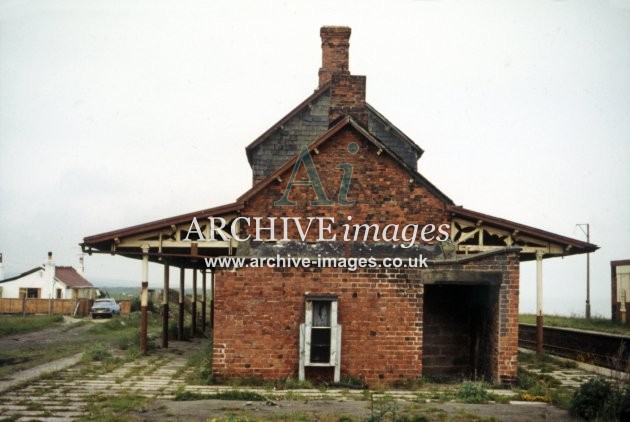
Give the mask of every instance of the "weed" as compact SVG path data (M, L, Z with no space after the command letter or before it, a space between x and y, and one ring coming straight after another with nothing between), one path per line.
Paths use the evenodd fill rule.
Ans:
M231 390L208 394L203 394L187 391L178 391L175 396L175 401L188 401L212 399L221 400L232 400L255 401L267 401L267 399L261 395L255 392L238 390Z
M392 420L396 420L396 417L399 410L399 407L396 401L391 396L379 394L377 398L374 398L374 393L371 396L370 404L371 416L367 420L371 422L381 421L387 417L391 418Z
M87 413L79 420L86 421L102 421L111 422L123 420L125 414L141 407L146 404L148 399L136 394L128 393L126 394L113 396L109 395L101 396L97 395L91 396L88 400L88 404L86 409Z
M483 403L487 402L491 398L481 383L477 383L469 381L465 381L457 390L455 394L456 398L466 403Z
M280 390L303 389L310 389L314 387L311 381L307 380L300 381L300 380L293 378L287 378L285 379L280 379L274 383L273 388Z
M212 372L212 345L211 341L207 341L197 351L189 357L186 366L183 370L190 368L196 368L187 378L187 383L194 385L210 385L214 383Z
M88 362L93 361L103 361L108 358L112 356L108 349L107 344L100 342L88 346L88 347L83 356L83 360Z

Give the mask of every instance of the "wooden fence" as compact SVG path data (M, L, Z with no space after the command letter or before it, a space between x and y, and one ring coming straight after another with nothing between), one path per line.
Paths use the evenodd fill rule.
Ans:
M24 298L20 299L0 298L0 314L55 314L81 316L89 315L93 300L89 299L42 299ZM130 314L130 300L122 300L118 302L121 308L121 314Z

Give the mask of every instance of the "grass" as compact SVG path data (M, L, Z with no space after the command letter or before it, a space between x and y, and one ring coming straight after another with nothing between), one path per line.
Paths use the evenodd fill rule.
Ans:
M103 323L80 322L63 328L63 335L51 337L45 347L23 345L18 342L11 346L0 349L0 379L7 377L13 373L78 353L85 352L87 361L101 361L107 364L113 363L110 355L112 350L126 350L128 359L132 359L140 354L139 347L139 313L116 317ZM24 324L22 316L2 316L0 320L0 329L6 329L4 324L9 327L27 326L32 327L38 323L40 327L45 327L42 322ZM157 316L149 315L149 333L155 336L160 332L161 322ZM28 316L29 320L44 320L57 318L53 317ZM50 327L55 322L48 322Z
M186 383L193 385L209 385L213 383L212 370L212 342L208 339L201 347L188 358L186 368L182 368L184 372L187 368L195 368L186 379Z
M63 321L63 316L59 315L29 315L25 316L7 315L2 315L0 318L0 337L25 333L42 330L42 329L61 324Z
M135 394L129 393L122 395L96 395L89 398L86 410L86 414L79 419L79 421L91 421L114 422L126 419L125 415L140 408L148 402L148 398Z
M569 408L571 398L574 392L573 388L562 386L560 382L548 374L553 371L576 368L575 362L561 360L548 355L538 356L532 353L519 353L518 357L520 365L518 370L516 387L520 390L520 399L526 401L535 401L551 403L563 409ZM540 370L540 373L534 372L531 370Z
M203 394L186 391L178 392L175 397L174 401L188 401L212 399L221 400L261 401L268 401L265 397L255 392L239 390L232 390L228 391L224 391L210 394Z
M614 334L626 335L630 335L630 326L618 324L607 318L601 317L593 317L589 320L582 317L574 316L544 315L544 325L547 326L567 328L602 332ZM532 324L536 324L536 315L532 314L521 314L519 317L519 323Z

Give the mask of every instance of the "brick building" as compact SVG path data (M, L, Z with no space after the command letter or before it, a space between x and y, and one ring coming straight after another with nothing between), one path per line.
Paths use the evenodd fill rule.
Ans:
M198 271L205 281L209 270L213 286L213 373L218 380L233 377L342 379L345 375L363 379L370 384L394 384L426 375L483 378L507 383L515 380L517 365L519 262L534 259L538 264L538 286L542 283L542 261L546 258L595 251L594 245L460 207L417 171L417 161L424 151L366 101L366 77L349 73L349 27L322 27L322 63L317 90L245 149L253 174L252 188L230 204L84 238L83 249L89 253L110 253L142 259L145 280L148 260L165 264L165 287L170 265L181 268L180 287L183 291L184 268L193 268L195 292ZM204 261L209 257L243 258L245 265ZM292 264L289 258L304 260L298 265L279 267L281 262ZM542 298L539 294L539 320L542 324Z

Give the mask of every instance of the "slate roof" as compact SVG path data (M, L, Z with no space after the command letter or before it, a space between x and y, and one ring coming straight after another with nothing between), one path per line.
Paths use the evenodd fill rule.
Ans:
M8 278L1 280L0 279L0 283L3 283L15 280L26 276L36 272L45 269L41 266L39 266L26 271L18 275Z
M330 96L330 82L316 91L246 147L247 158L252 168L254 183L266 178L294 156L300 149L302 145L311 145L331 127L329 120ZM417 162L424 152L419 146L368 103L365 104L368 114L368 124L367 131L389 148L397 157L401 161L413 169L417 171Z

